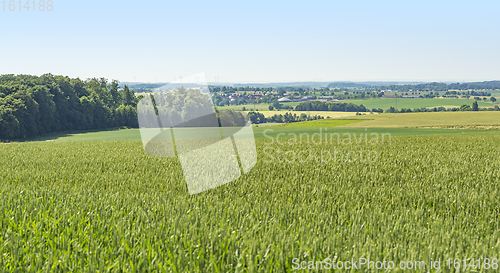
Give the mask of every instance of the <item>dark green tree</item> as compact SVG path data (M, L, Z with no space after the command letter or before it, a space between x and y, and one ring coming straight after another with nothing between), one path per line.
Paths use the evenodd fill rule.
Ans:
M472 105L472 111L479 111L478 103L479 102L475 101L474 102Z

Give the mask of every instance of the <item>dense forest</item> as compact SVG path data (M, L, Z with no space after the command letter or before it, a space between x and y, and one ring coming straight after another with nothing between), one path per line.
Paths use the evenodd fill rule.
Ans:
M120 89L118 81L109 81L103 78L94 78L83 81L78 78L71 78L63 76L55 76L51 74L46 74L41 76L21 75L0 75L0 139L18 139L34 137L53 132L73 130L80 130L99 129L122 126L134 127L138 126L136 107L139 100L131 90L126 86Z
M151 100L146 98L140 101L138 109L138 114L141 128L156 128L160 126L164 128L177 127L225 127L236 126L241 127L246 125L245 117L239 112L228 110L221 110L215 109L210 97L196 89L188 89L181 87L174 91L176 92L156 93L150 96ZM161 126L158 122L157 116L161 122Z

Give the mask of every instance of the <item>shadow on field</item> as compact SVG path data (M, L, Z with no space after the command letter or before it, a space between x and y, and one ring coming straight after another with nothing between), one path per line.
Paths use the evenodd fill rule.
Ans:
M87 138L90 140L100 140L99 138L103 138L101 140L110 140L110 134L126 130L135 129L137 128L119 127L113 127L115 128L98 129L90 130L68 131L52 133L32 138L20 139L14 139L0 140L0 142L6 143L19 142L33 142L50 141L54 141L63 139L67 139L71 141L73 137L76 142L81 138ZM89 137L93 135L98 137Z

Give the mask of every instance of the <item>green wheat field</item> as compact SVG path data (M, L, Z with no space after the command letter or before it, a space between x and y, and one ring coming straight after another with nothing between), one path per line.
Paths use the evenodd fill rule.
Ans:
M419 260L426 261L453 258L500 258L500 133L496 130L470 130L468 135L463 130L392 128L390 142L376 144L335 142L316 145L309 143L279 144L262 135L264 127L256 130L258 162L250 172L223 186L195 195L189 195L179 160L172 158L155 158L144 153L137 129L69 135L46 141L0 144L0 226L0 267L8 271L32 272L37 271L104 272L114 271L157 272L285 272L295 269L291 259L312 260L334 259L347 260L363 257L373 260ZM341 158L320 161L316 157L300 161L293 158L294 153L305 150L312 153L362 151L371 153L373 159L364 161ZM268 127L275 129L268 136L293 129L311 133L318 128ZM339 132L372 133L375 129L337 127ZM277 158L278 150L287 156Z

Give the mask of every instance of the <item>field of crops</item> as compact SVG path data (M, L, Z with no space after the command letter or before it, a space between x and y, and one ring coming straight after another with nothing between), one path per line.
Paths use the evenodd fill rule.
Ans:
M268 110L269 105L267 104L247 104L245 105L240 105L222 106L218 106L217 108L221 110L242 110L244 106L246 108L244 109L251 110L258 109L259 111L264 110Z
M415 113L393 114L387 114L372 115L348 117L348 119L365 120L364 122L354 123L346 126L357 127L394 127L398 128L405 127L422 127L455 128L473 128L477 127L484 128L496 128L500 127L500 112L496 111L483 111L473 112L465 111L463 112L433 112Z
M274 127L295 127L316 128L320 128L325 127L323 128L332 127L343 126L360 122L365 122L365 120L359 120L351 119L353 120L343 119L322 119L320 120L306 121L300 122L286 123L282 124L274 125Z
M141 141L117 141L35 142L0 144L0 211L1 234L0 239L0 269L25 271L48 270L84 271L135 270L139 272L162 270L174 272L231 272L250 271L281 272L292 270L292 257L304 260L320 260L328 257L343 260L363 257L375 260L419 260L426 261L459 257L500 257L500 190L500 133L475 136L431 136L393 137L383 143L346 142L279 144L269 138L257 138L259 160L251 172L221 187L195 195L189 195L178 160L151 157L143 153ZM327 151L339 157L330 159L312 156L307 161L293 156L301 151L319 155ZM351 151L369 154L364 163L360 158L340 158Z

